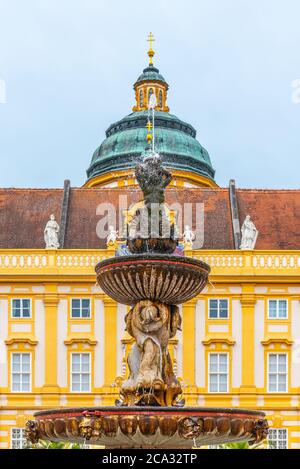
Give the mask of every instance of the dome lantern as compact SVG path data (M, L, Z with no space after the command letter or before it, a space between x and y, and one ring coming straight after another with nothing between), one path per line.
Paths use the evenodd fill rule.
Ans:
M169 112L169 108L166 104L168 85L163 76L159 72L159 71L153 64L153 58L155 53L152 47L154 39L153 33L152 35L151 31L148 37L149 47L148 53L149 59L149 65L144 69L142 74L138 78L134 85L136 103L133 108L133 112L143 111L148 108L148 104L151 94L155 93L157 104L155 108L158 111Z

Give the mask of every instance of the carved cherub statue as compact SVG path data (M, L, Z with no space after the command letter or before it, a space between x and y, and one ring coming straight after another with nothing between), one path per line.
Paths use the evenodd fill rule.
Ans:
M183 243L186 245L192 245L192 244L195 239L195 235L190 228L190 226L189 225L185 225L185 227L183 235Z
M109 233L107 237L107 241L106 242L107 246L112 246L116 244L117 239L118 235L118 231L111 225L109 227Z
M58 236L59 230L59 226L55 219L55 215L51 213L50 218L50 220L48 221L44 230L44 238L46 246L45 245L46 249L57 249L59 246Z

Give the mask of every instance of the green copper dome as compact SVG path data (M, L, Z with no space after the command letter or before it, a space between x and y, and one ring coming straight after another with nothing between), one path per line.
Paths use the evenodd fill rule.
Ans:
M106 132L106 138L93 154L92 160L87 172L88 179L92 179L96 176L113 171L129 169L134 167L144 151L149 147L146 140L147 131L146 127L148 111L141 111L139 112L133 112L121 120L111 125ZM196 131L191 125L182 121L174 115L165 112L155 111L155 148L160 154L168 168L190 171L208 178L214 180L214 173L208 153L196 139Z
M154 81L152 80L160 81L164 83L166 83L166 81L163 76L159 73L159 70L152 65L150 64L148 67L143 70L143 72L138 78L135 83L135 85L138 83L145 81Z

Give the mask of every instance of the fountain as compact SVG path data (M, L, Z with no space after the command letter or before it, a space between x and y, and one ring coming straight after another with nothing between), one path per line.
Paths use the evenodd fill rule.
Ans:
M35 420L27 421L27 437L33 443L40 439L56 441L88 442L94 445L102 445L108 448L188 448L239 441L260 442L266 437L268 425L262 412L236 409L185 407L181 385L174 372L168 348L169 341L182 326L178 305L190 300L200 293L208 281L210 267L204 262L176 254L179 236L174 222L171 218L164 201L164 192L171 179L171 175L163 166L161 158L155 151L153 138L151 147L145 151L143 162L136 166L136 178L143 193L143 204L139 206L128 228L126 254L103 260L96 266L97 280L101 289L115 301L131 306L125 317L126 330L136 340L128 356L129 377L122 385L115 407L67 408L35 412ZM154 109L153 105L153 124L154 128Z

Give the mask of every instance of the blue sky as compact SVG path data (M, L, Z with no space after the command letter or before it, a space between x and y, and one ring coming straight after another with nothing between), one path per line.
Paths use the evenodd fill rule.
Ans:
M6 84L6 103L0 103L0 187L62 187L64 178L69 178L73 186L81 186L86 178L85 172L95 148L100 144L109 125L129 113L134 102L133 83L147 63L147 35L150 30L155 34L155 63L170 85L168 104L172 113L192 124L197 129L197 137L208 151L216 171L216 182L226 187L230 178L235 178L238 187L299 188L300 130L300 103L293 103L291 82L300 78L300 0L185 0L153 0L149 2L112 0L0 0L0 80Z

